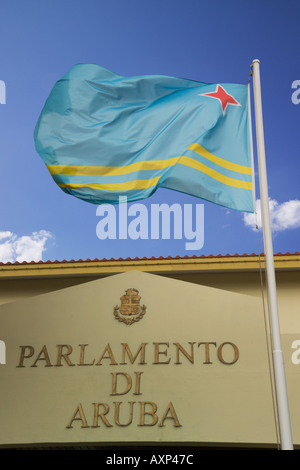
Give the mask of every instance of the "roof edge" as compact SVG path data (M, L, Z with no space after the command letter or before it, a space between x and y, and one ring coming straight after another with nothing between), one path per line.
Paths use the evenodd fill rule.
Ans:
M189 272L238 271L250 270L257 271L264 266L264 253L258 254L253 253L240 255L236 254L190 256L163 257L139 258L99 259L51 261L0 263L0 278L33 277L98 276L104 275L115 274L128 271L133 269L155 273L172 272ZM275 270L291 270L300 269L300 252L290 253L288 252L284 254L280 253L274 255Z

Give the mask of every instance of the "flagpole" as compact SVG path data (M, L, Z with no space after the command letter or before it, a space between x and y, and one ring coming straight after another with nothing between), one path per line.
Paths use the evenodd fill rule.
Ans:
M281 344L276 285L274 261L269 205L268 187L265 154L262 107L260 76L260 61L256 58L252 63L256 131L257 150L259 177L261 209L264 245L266 271L272 335L274 376L276 393L277 407L280 436L281 446L281 450L293 450L292 436L285 373L283 354Z

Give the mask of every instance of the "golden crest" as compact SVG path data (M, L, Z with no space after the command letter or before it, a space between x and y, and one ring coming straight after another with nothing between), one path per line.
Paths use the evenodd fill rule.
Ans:
M133 288L128 288L130 289L126 289L126 293L120 298L121 302L121 306L114 306L114 312L115 318L121 322L123 322L128 325L138 321L143 317L146 311L146 305L140 306L140 301L141 297L138 290Z

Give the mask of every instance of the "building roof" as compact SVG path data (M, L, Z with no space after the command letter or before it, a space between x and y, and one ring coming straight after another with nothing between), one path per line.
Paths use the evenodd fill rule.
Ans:
M164 257L138 258L98 259L50 261L26 262L0 263L0 278L49 277L82 276L97 276L121 273L132 269L155 273L172 272L187 272L240 271L258 271L260 267L264 268L264 254L238 254L189 256ZM300 252L288 253L278 253L274 255L275 270L300 270Z

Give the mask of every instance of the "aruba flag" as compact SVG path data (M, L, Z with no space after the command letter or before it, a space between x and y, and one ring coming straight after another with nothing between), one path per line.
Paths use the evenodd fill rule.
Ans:
M97 204L119 202L119 196L127 196L128 201L147 198L158 188L166 188L195 196L232 209L253 212L252 175L249 130L248 103L248 86L241 84L210 84L173 77L156 75L133 77L123 77L94 64L80 64L75 66L56 83L47 100L38 120L34 133L36 149L43 160L57 185L67 193L89 202Z

